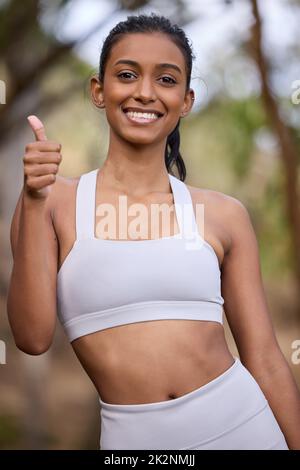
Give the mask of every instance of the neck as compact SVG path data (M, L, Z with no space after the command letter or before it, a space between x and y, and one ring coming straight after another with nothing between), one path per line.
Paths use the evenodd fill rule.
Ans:
M118 145L110 143L108 153L100 172L109 182L109 186L113 187L122 192L138 195L145 195L154 192L167 194L171 192L168 171L165 164L165 143L161 143L155 145L133 146Z

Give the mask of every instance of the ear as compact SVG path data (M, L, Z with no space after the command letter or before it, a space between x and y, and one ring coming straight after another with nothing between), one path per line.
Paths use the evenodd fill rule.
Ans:
M185 95L184 102L181 113L180 117L184 117L189 113L192 108L195 98L195 94L193 89L190 88L186 93Z
M99 79L95 74L90 80L90 85L91 97L93 104L97 107L102 109L105 108L103 92L103 86Z

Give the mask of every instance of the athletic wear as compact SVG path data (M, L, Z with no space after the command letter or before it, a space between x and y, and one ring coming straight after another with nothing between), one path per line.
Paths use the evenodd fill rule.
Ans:
M76 192L76 240L58 273L57 286L57 300L58 314L70 341L85 335L108 328L131 323L165 319L204 320L222 323L222 317L224 300L221 295L221 283L219 262L213 247L199 235L190 192L183 182L169 174L179 232L173 236L149 240L104 240L95 237L96 185L98 169L81 175ZM262 391L249 371L236 359L230 368L213 380L197 389L178 398L161 402L131 405L109 404L100 399L101 417L101 430L100 449L288 449L285 439Z
M261 389L251 374L242 364L236 356L233 365L219 376L199 388L176 399L144 404L125 405L104 403L100 398L101 426L100 450L141 449L202 450L289 450L283 434Z
M103 240L95 237L95 205L97 169L82 175L78 184L76 196L76 240L59 271L57 281L57 306L59 318L70 341L87 334L125 324L164 319L203 320L222 323L223 306L224 301L221 295L220 269L217 256L211 245L202 238L198 230L190 192L184 182L169 174L169 178L174 200L176 216L180 231L172 236L149 240Z

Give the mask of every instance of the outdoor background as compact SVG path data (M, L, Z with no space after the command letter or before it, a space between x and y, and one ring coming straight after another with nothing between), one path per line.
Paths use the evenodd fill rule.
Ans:
M58 322L54 343L48 352L39 356L26 355L16 348L7 320L6 299L12 260L9 239L10 224L23 181L23 158L25 144L34 138L25 117L34 113L44 121L48 138L61 142L63 158L59 174L66 176L76 176L103 165L108 145L108 127L104 112L94 109L89 96L89 78L97 69L102 42L112 27L129 14L156 12L179 24L191 39L196 58L193 69L191 85L196 94L195 105L191 114L181 122L181 150L187 169L187 184L223 192L241 200L249 211L259 244L264 285L278 341L300 387L300 337L300 214L299 205L300 130L300 0L294 0L172 0L149 1L143 0L71 0L39 1L0 0L0 256L0 339L6 346L0 367L0 449L97 449L99 445L99 408L96 390L79 364ZM235 344L225 321L226 334L232 354L237 355Z

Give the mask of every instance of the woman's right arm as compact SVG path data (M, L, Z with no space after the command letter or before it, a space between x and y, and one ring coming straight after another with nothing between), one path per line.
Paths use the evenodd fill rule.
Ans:
M49 349L54 335L56 320L56 283L58 259L58 242L52 221L53 197L53 186L61 159L60 144L48 141L42 124L36 117L31 117L29 121L36 137L36 142L27 145L24 159L24 185L18 201L12 221L10 234L13 259L13 266L10 281L7 304L8 319L11 327L16 346L25 353L34 355L41 354Z

